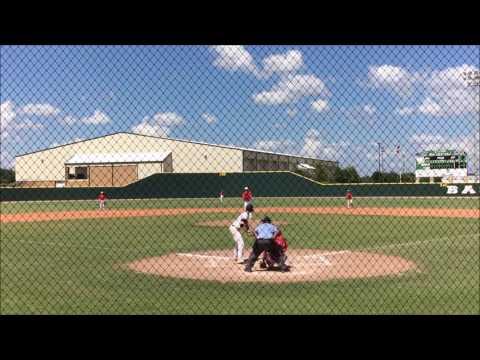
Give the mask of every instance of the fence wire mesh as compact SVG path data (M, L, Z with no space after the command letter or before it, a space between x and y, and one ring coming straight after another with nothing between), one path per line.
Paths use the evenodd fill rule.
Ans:
M0 46L1 137L1 314L480 314L479 207L479 142L480 50L478 46Z

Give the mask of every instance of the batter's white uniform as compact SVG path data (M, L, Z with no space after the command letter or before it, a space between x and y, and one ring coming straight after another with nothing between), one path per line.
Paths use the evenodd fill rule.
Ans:
M252 218L251 214L245 211L240 214L234 222L230 225L229 229L232 235L235 242L234 253L234 258L237 262L241 262L245 259L243 257L244 245L244 241L240 229L244 221L248 221Z

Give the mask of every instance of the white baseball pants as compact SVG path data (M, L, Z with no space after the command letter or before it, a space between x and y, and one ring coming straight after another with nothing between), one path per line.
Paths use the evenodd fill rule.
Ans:
M235 260L243 260L244 242L241 232L237 228L232 225L229 228L235 242L234 252L234 256Z

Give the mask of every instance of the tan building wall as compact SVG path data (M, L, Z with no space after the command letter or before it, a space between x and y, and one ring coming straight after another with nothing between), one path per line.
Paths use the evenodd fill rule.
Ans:
M110 164L109 166L94 166L90 167L90 171L89 186L94 187L109 187L113 186L113 168Z
M162 167L162 163L142 163L138 164L138 179L142 179L151 175L158 173L162 173L163 171Z
M134 182L137 180L137 165L122 165L118 166L113 166L113 186L118 187L122 187Z
M63 181L65 177L65 162L78 153L98 153L147 152L172 152L172 164L173 172L242 172L242 150L225 148L203 144L197 144L175 140L158 138L124 133L120 133L99 138L62 146L34 153L16 157L16 181Z

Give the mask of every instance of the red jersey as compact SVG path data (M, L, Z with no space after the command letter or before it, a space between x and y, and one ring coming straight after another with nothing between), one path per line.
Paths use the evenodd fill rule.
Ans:
M353 196L351 192L347 192L346 197L346 199L350 200L354 197Z
M104 200L102 201L106 200L107 196L106 198L106 194L102 193L104 194L100 194L98 197L98 200Z
M242 193L242 197L244 201L251 201L253 197L253 195L251 191L250 190L246 190Z
M283 235L281 231L279 231L276 236L274 240L277 244L278 245L285 251L288 249L288 244L286 239Z

